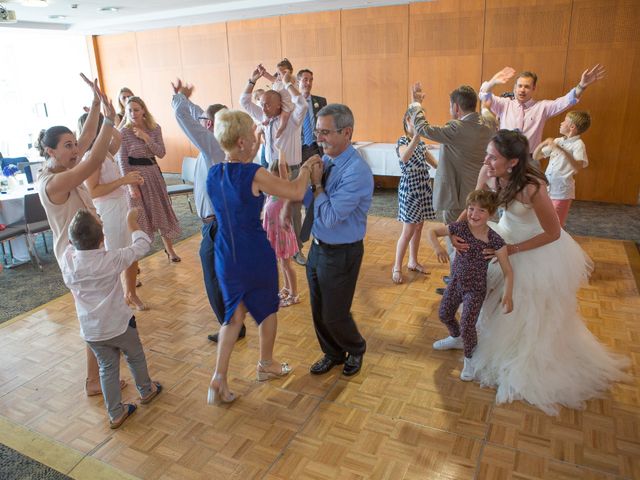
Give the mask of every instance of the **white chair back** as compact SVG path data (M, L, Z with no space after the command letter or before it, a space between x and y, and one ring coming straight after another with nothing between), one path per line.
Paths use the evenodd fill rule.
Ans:
M188 182L192 184L194 183L195 178L196 158L192 157L184 157L183 160L182 167L181 178L184 183Z

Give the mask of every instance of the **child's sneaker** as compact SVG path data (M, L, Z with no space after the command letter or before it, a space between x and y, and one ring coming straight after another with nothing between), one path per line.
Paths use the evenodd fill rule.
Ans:
M463 349L463 341L461 337L453 337L449 336L449 337L437 341L433 343L433 348L438 350Z

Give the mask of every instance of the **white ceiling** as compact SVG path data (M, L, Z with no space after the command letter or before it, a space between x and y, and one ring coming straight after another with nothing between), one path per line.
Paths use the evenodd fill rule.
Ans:
M174 26L213 23L234 20L319 11L414 3L410 0L290 0L286 1L266 0L85 0L48 0L46 7L30 7L22 4L28 0L0 0L6 9L15 11L18 20L16 24L0 23L0 28L32 28L65 31L93 35L136 31ZM102 7L119 7L119 12L99 12ZM65 15L65 19L50 19L51 15Z

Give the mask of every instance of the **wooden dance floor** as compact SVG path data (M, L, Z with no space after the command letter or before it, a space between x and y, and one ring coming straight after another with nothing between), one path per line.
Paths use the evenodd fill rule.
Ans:
M230 386L241 397L231 406L215 407L206 405L207 386L214 366L216 346L205 337L217 328L204 292L198 255L199 235L178 244L181 264L169 264L162 252L143 261L141 296L153 309L136 315L152 378L163 383L165 390L150 406L142 406L118 431L109 430L102 398L84 396L85 348L80 338L72 298L68 294L0 327L0 441L74 478L217 479L559 479L640 479L640 300L631 265L638 260L629 242L586 238L579 241L597 264L590 285L580 291L580 308L592 332L608 347L631 358L633 382L616 385L605 398L589 401L584 411L563 410L553 418L521 402L496 406L494 391L460 381L461 352L435 352L430 344L446 334L436 315L440 297L434 293L447 269L436 261L424 239L421 257L431 275L405 274L405 284L394 286L390 278L399 225L394 219L370 217L364 261L352 310L369 346L361 373L347 381L337 368L325 376L311 376L307 368L321 356L312 326L304 269L296 266L303 303L280 311L276 355L295 369L289 377L265 383L255 382L255 367L258 356L257 330L252 320L247 320L247 338L237 343L231 362ZM123 399L138 397L123 361L123 377L129 381Z

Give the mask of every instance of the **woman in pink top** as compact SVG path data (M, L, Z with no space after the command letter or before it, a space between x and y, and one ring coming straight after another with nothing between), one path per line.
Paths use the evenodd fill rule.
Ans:
M123 175L134 171L139 173L144 179L144 183L138 187L139 195L135 196L129 195L129 208L137 208L139 215L138 221L142 230L152 238L155 232L159 229L168 259L172 262L180 262L180 258L174 250L172 240L179 236L181 232L180 225L171 205L164 180L160 169L156 162L156 157L162 158L165 154L165 148L160 127L156 122L141 98L134 96L127 99L126 110L126 123L121 130L122 138L122 143L116 158Z
M118 130L114 128L112 132L112 138L100 169L93 172L85 182L87 188L93 200L96 209L103 223L104 238L106 250L113 250L126 247L131 244L131 235L127 226L126 219L128 211L127 192L125 185L131 185L131 189L137 192L137 186L143 184L143 177L137 172L131 172L126 175L122 176L113 156L119 150L121 143L121 136ZM146 306L138 296L136 292L136 277L138 270L136 261L125 272L123 277L124 289L127 302L138 310L147 310ZM79 132L83 130L88 114L84 113L78 121ZM103 118L101 114L99 121L98 132L102 126ZM91 154L91 149L85 154L85 158Z
M40 153L48 162L38 179L38 194L45 210L53 235L54 253L59 263L62 259L64 251L69 244L68 228L73 217L79 209L86 209L95 214L95 209L90 196L83 183L92 173L99 170L106 155L107 148L111 139L114 123L115 111L113 106L99 88L96 81L92 82L81 74L82 78L91 88L94 94L94 99L85 124L85 129L77 140L72 131L65 126L55 126L41 132L37 144ZM96 358L87 346L87 376L85 384L86 393L90 396L101 394L98 365ZM106 116L103 127L96 139L97 125L101 102ZM79 161L92 144L91 152L84 161ZM126 384L121 382L122 388Z

